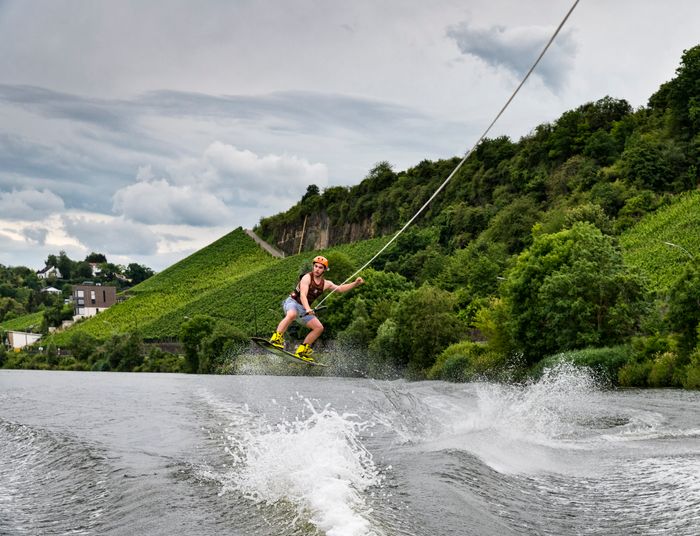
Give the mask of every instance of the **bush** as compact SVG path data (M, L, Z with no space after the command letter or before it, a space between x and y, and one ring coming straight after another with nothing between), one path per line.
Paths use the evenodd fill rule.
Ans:
M110 367L109 362L105 359L101 359L94 362L90 369L92 371L106 372L111 370Z
M219 321L214 325L211 333L202 340L201 345L198 373L207 374L222 372L232 357L241 353L243 349L248 348L249 338L245 333L225 322Z
M451 345L444 350L437 359L435 363L428 372L428 379L440 379L450 381L468 381L478 376L494 378L501 372L505 361L504 357L490 349L486 344L469 341L462 341Z
M664 352L656 357L652 363L648 377L648 384L652 387L680 387L682 384L680 361L678 354L671 352Z
M620 386L627 387L644 387L648 386L648 378L652 365L652 361L644 361L640 362L632 362L625 365L618 370L618 382Z
M399 353L400 351L397 338L397 323L392 319L388 317L378 328L376 336L369 346L369 355L371 359L369 371L372 376L381 377L394 376L399 367Z
M72 356L78 361L89 362L92 358L97 349L98 343L97 339L87 333L81 332L76 332L71 337L67 347Z
M179 338L184 347L186 364L186 372L193 373L197 373L200 368L200 351L205 338L212 334L214 327L214 319L206 315L197 315L192 318L187 320L182 324L180 329Z
M133 332L128 334L117 334L112 336L105 344L103 348L103 354L109 364L111 370L118 371L131 372L143 363L143 347L141 337L138 332Z
M399 301L394 316L396 324L396 342L400 351L398 365L409 367L407 372L414 377L420 377L432 366L440 352L463 335L464 328L453 310L455 304L453 296L447 292L424 284L420 289L406 293Z
M372 329L370 320L365 302L361 296L355 300L355 304L353 318L345 330L339 333L338 337L338 341L342 346L361 349L367 349L375 335Z
M685 376L682 382L684 388L689 389L700 389L700 347L690 356L690 361L685 370Z
M63 356L58 363L58 367L60 370L64 370L83 371L88 370L88 365L85 363L77 361L74 357L70 356Z
M455 354L449 357L442 363L442 367L440 371L439 378L444 380L458 382L463 382L468 380L470 376L469 372L470 364L470 359L468 355Z
M553 368L557 363L564 362L569 362L577 366L583 366L588 367L612 383L617 383L619 371L629 362L632 351L631 347L627 345L617 345L619 346L596 348L588 348L563 352L546 358L539 362L533 370L534 374L539 374L545 368Z
M696 262L687 265L676 282L670 289L668 317L671 328L680 334L680 349L682 353L688 354L698 344L698 326L700 326L700 263Z
M166 352L157 347L153 347L144 359L143 364L138 367L135 371L142 372L153 372L170 373L181 372L184 364L183 359L177 355Z

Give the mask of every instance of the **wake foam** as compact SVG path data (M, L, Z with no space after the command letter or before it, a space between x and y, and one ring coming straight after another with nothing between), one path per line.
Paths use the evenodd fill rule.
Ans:
M329 536L354 536L379 534L372 528L367 516L371 512L362 495L382 480L369 452L362 444L361 434L372 424L360 421L355 414L340 414L328 406L318 410L310 401L304 399L304 414L299 418L277 424L241 429L237 427L228 430L226 450L233 460L232 467L222 480L222 493L237 492L255 503L269 505L285 503L294 505L299 517L305 519Z
M475 385L478 399L478 409L470 425L475 429L494 429L511 438L538 443L549 446L556 446L558 441L576 437L581 431L589 428L591 420L602 419L606 412L601 413L599 408L600 390L598 382L593 374L589 370L564 363L545 371L538 381L522 386L483 383Z

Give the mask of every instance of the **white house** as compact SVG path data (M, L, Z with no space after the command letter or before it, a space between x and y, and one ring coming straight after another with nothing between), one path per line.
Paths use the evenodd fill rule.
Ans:
M48 279L49 277L53 277L59 279L63 277L57 267L49 267L47 266L41 270L36 272L37 277L44 279Z
M41 334L24 332L18 331L8 331L6 332L10 346L14 349L20 349L32 344L38 341L42 336Z
M61 290L51 286L50 286L41 290L41 292L53 294L61 294Z

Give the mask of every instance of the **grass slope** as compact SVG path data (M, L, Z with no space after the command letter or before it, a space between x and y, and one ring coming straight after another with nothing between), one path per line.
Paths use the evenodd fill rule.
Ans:
M276 259L264 252L242 229L238 229L128 291L131 297L92 318L77 324L71 328L54 336L53 341L59 345L67 343L74 332L86 332L98 338L105 338L114 333L121 333L138 329L145 338L176 337L185 318L201 313L225 320L250 334L262 334L274 328L281 317L280 303L296 284L300 267L319 252L308 252L283 259ZM332 248L324 251L340 251L346 254L359 266L371 257L389 238L380 238Z
M317 254L328 254L335 251L344 253L359 267L370 258L386 241L386 237L334 247L320 252L308 252L278 260L259 270L253 270L237 279L226 282L199 298L172 310L157 320L158 329L161 333L176 334L184 316L191 316L195 314L206 314L213 317L223 319L252 335L268 335L281 319L282 312L281 303L296 285L300 268ZM341 280L334 280L332 270L327 278L341 284ZM332 304L334 298L330 298L328 305Z
M692 191L681 195L673 204L662 208L644 218L620 237L620 242L625 260L628 265L636 267L650 279L653 288L661 290L668 289L678 276L683 267L692 260L690 254L696 259L700 259L700 191Z
M0 330L7 331L30 331L28 330L38 331L41 326L43 318L43 311L28 314L0 323Z
M239 228L131 289L126 293L129 298L92 318L79 323L54 337L56 344L65 344L73 333L84 332L102 339L112 333L127 332L138 328L144 337L151 338L174 336L177 330L161 331L158 321L161 317L213 291L221 286L275 262L274 258L262 250Z

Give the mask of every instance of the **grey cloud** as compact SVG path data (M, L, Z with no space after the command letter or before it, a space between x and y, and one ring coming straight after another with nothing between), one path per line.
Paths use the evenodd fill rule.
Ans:
M26 237L27 239L40 245L44 245L49 231L46 227L30 227L22 230L22 235Z
M24 190L0 191L0 218L24 220L40 220L51 214L63 211L65 207L62 198L48 190L42 190L26 189Z
M170 117L182 117L245 120L277 119L280 123L269 125L274 129L308 130L327 129L339 125L343 128L359 130L374 129L399 121L420 119L424 117L414 110L385 102L351 96L304 91L286 91L254 96L242 95L221 96L198 93L165 90L149 92L129 100L113 100L84 97L33 86L0 84L0 100L45 117L71 120L109 131L124 132L135 132L134 122L145 115L160 115ZM141 139L137 146L144 146Z
M435 134L453 129L454 125L436 123L434 119L414 109L383 101L352 96L305 91L286 91L254 96L246 95L221 96L198 93L165 90L149 92L126 100L113 100L83 97L36 87L0 84L0 102L10 106L17 106L43 117L77 122L73 125L74 144L56 147L44 145L29 146L18 153L16 145L30 145L26 140L18 140L16 135L6 134L0 138L0 164L24 174L65 177L73 171L111 176L116 168L107 151L92 161L89 147L107 147L134 157L172 158L184 150L172 136L162 135L158 137L144 124L147 120L161 117L210 121L223 125L284 136L298 133L311 137L327 136L352 138L353 134L358 141L373 136L382 138L386 144L415 145L431 142ZM116 182L123 185L123 177Z
M60 154L57 148L44 144L31 142L19 136L0 132L0 168L5 176L10 173L40 177L51 176L58 179L71 179L74 173L65 155ZM0 175L0 186L3 186L2 177Z
M80 122L92 124L104 128L119 130L127 130L129 123L129 116L133 114L129 102L103 100L83 97L33 86L0 84L0 100L22 107L33 113L39 113L47 117L67 119Z
M142 255L149 255L157 253L158 238L147 226L121 219L117 219L106 222L97 222L79 217L64 216L62 219L64 227L67 233L76 238L89 249L95 251L102 251L107 254Z
M489 28L473 28L467 21L448 28L447 36L455 40L461 52L478 58L491 66L504 68L520 77L524 75L538 56L551 35L552 28L534 27L506 28L502 26L493 26ZM576 44L570 30L560 33L534 72L541 77L545 84L555 91L561 88L573 66L572 61L576 53Z
M285 91L256 96L215 96L189 92L157 91L142 95L136 102L154 113L171 116L222 118L257 121L266 119L276 121L267 126L273 129L300 131L314 133L323 132L336 128L359 130L370 130L383 129L388 125L408 120L429 119L415 110L381 101L350 96L303 91Z
M37 248L36 244L31 244L24 240L16 240L0 231L0 264L8 266L26 266L38 269L43 267L43 260L48 255L48 251Z

